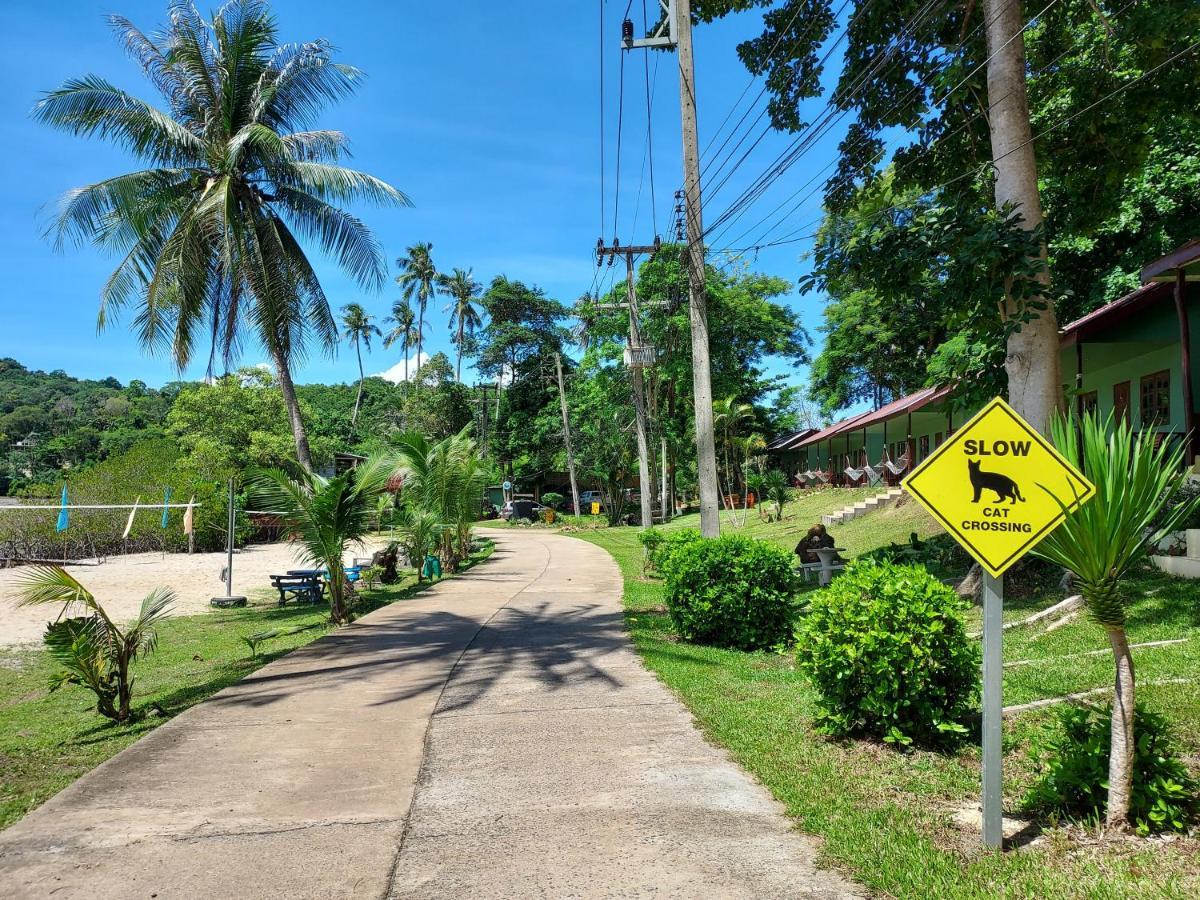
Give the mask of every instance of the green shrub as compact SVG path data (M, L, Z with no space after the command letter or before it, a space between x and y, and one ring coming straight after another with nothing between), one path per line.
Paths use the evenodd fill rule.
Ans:
M675 539L673 534L660 548L657 563L666 579L665 596L669 613L680 635L688 641L744 650L771 648L787 641L792 619L791 599L796 585L791 555L776 545L738 535L709 539L696 536Z
M560 509L565 499L564 494L553 492L546 492L541 495L541 500L542 504L555 510Z
M962 616L965 603L951 590L918 565L899 565L868 560L853 563L828 587L815 593L796 633L798 663L818 689L822 728L839 736L859 735L877 737L897 745L938 745L965 733L979 690L980 648L967 634Z
M661 547L665 539L663 531L652 527L639 532L638 538L643 548L643 573L655 567L655 554Z
M686 529L665 533L652 529L647 529L639 533L639 538L647 548L650 563L652 568L660 573L664 573L668 560L676 551L700 540L702 535L695 529ZM652 549L646 545L644 535L655 532L658 537L649 539L657 544Z
M1068 706L1061 710L1058 721L1033 744L1031 752L1042 776L1026 796L1026 805L1034 811L1059 813L1081 818L1099 818L1105 813L1111 740L1111 712ZM1175 756L1166 719L1138 705L1135 709L1136 742L1130 816L1140 834L1162 831L1184 831L1200 811L1197 794L1200 789L1184 764Z

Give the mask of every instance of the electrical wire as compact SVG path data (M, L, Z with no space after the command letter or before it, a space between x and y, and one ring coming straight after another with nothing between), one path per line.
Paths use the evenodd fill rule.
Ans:
M643 52L646 110L647 148L649 163L650 187L650 203L653 233L657 238L658 232L657 223L656 200L657 196L655 188L654 178L653 138L652 123L652 94L651 79L649 67L649 54ZM648 31L648 17L646 7L646 0L642 0L643 24L643 30ZM654 71L654 83L657 83L658 59L656 55Z

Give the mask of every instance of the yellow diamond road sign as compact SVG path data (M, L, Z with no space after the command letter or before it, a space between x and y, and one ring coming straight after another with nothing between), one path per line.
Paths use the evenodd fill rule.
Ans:
M1065 519L1063 506L1072 511L1094 494L1095 489L1057 450L1000 398L995 399L961 428L905 479L902 486L933 514L958 541L992 576L1000 575Z

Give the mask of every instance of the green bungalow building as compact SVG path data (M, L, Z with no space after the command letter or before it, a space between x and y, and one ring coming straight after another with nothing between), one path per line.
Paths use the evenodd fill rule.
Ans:
M1144 267L1141 288L1061 328L1060 360L1065 396L1081 410L1094 409L1123 416L1138 430L1151 429L1180 439L1192 433L1191 459L1198 457L1196 398L1200 389L1191 365L1191 333L1200 329L1200 310L1193 282L1200 281L1200 241L1195 241ZM868 412L849 417L822 430L802 432L780 438L767 447L779 465L801 484L861 485L878 482L897 483L976 411L953 409L951 387L925 389Z

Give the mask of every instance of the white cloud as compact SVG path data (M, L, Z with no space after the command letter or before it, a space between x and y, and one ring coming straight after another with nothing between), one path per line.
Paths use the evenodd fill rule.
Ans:
M394 384L398 384L405 380L405 359L401 360L382 372L374 373L371 377L381 378ZM408 379L412 380L420 366L430 359L427 353L421 352L419 355L415 354L408 359Z

